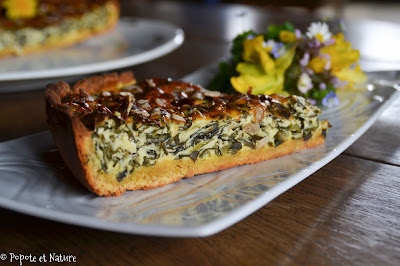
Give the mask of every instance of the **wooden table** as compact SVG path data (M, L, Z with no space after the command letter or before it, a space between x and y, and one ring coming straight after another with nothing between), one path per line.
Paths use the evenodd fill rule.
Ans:
M216 235L204 238L182 239L138 236L102 231L64 224L28 216L0 208L0 253L31 254L38 256L42 254L55 253L75 256L78 265L124 264L171 265L189 264L212 265L227 265L232 264L255 265L267 264L396 265L400 263L400 100L397 100L365 134L340 156L318 171L247 218ZM180 25L185 31L187 37L183 46L165 57L132 68L139 79L154 76L178 78L216 60L229 53L229 40L249 26L261 31L269 22L278 23L288 19L303 25L313 19L313 14L297 10L274 10L234 5L222 6L191 4L138 2L126 5L123 10L123 15L137 16L164 20ZM28 92L0 94L0 141L7 140L46 130L43 95L43 89Z

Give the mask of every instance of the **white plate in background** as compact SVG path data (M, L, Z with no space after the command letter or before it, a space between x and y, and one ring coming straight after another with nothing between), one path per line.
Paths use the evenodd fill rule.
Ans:
M49 83L59 77L80 76L87 74L116 69L135 65L152 60L167 54L178 48L184 42L184 33L182 29L172 24L160 21L144 19L140 19L122 18L115 29L102 35L94 37L84 42L68 48L54 50L17 57L8 57L0 60L0 92L8 91L6 92L38 88L38 84Z

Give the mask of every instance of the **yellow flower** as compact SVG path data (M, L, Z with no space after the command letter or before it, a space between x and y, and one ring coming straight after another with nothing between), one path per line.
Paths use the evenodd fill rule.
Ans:
M346 68L339 71L335 73L335 76L339 78L340 80L349 82L348 83L348 85L340 89L352 89L354 88L356 84L362 84L366 82L367 78L366 74L361 70L360 65L358 65L354 68Z
M345 42L343 33L339 33L333 37L335 39L335 43L321 48L320 53L323 54L327 54L330 56L332 73L334 73L350 66L358 62L359 56L359 51L352 49L350 42Z
M321 33L317 33L315 36L315 37L319 42L323 43L324 41L324 37Z
M280 94L286 94L283 90L284 78L284 74L286 70L292 62L296 48L295 44L290 48L281 56L275 60L269 55L267 50L263 44L264 40L263 36L258 36L251 40L245 40L243 56L244 62L239 63L236 68L237 72L241 75L237 77L231 77L231 85L238 91L245 94L251 87L251 93L255 95L258 94L271 94L275 93Z
M328 61L326 58L318 56L311 59L308 65L308 67L314 71L315 73L319 73L323 72Z
M262 35L259 35L252 39L246 39L243 43L243 54L242 56L244 61L257 64L260 63L261 58L260 57L261 53L262 55L264 51L267 51L266 47L263 45L264 39Z
M348 82L348 85L343 88L348 89L354 88L354 84L361 84L365 82L367 78L365 74L361 69L359 65L353 67L358 61L360 55L358 50L352 49L350 42L345 42L343 33L339 33L333 37L335 39L335 43L331 45L326 46L321 49L321 54L327 54L330 56L331 70L332 74L340 79L340 80Z
M295 33L285 30L281 30L283 31L280 31L279 35L279 39L284 43L288 43L295 42L296 40L296 38Z
M6 16L11 19L31 18L35 16L37 13L37 8L38 4L37 0L4 0L3 2L3 6L6 10Z
M242 56L244 61L250 63L263 66L266 72L267 71L273 68L275 63L274 62L274 61L268 53L271 49L264 46L264 38L261 34L253 39L248 39L244 41L243 46L244 51Z
M247 93L250 87L252 95L263 94L284 94L283 87L284 75L276 74L272 74L266 75L262 68L260 66L253 64L239 63L236 69L240 74L240 77L231 77L231 83L234 88L238 91L242 93Z

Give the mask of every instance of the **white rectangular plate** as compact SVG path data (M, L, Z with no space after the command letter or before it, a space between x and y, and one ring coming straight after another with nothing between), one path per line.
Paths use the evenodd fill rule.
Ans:
M370 90L365 92L352 92L340 93L341 103L338 107L324 111L322 119L327 119L333 127L329 131L324 145L290 155L252 165L243 166L182 180L176 183L152 190L128 192L119 197L97 197L77 183L62 161L49 132L45 132L11 141L0 143L0 206L23 213L62 222L94 228L135 234L177 237L196 237L214 234L236 223L257 210L319 169L339 155L367 130L384 110L391 104L400 93L398 84L389 81L399 77L397 72L371 73ZM183 79L205 85L215 71L215 66L202 69Z

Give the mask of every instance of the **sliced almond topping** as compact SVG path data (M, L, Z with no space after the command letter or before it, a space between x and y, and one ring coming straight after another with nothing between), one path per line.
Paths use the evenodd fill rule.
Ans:
M267 137L265 137L260 140L259 141L256 146L257 150L258 149L264 146L269 143L269 138Z
M149 102L149 101L144 99L141 99L137 100L137 103L140 104L144 104Z
M125 96L129 95L129 96L133 98L134 96L131 92L123 91L122 92L121 90L120 95Z
M155 86L156 88L156 85L153 80L154 79L147 79L146 81L148 85L149 86L154 88Z
M264 115L264 111L263 108L259 107L256 107L254 110L254 118L256 123L257 121L257 123L261 121L262 120Z
M181 116L174 114L172 114L172 118L174 121L186 123L186 120Z
M164 122L170 122L171 121L171 117L169 113L168 112L164 112L166 113L163 113L163 118Z
M144 117L149 117L150 115L147 111L143 110L132 110L130 111L136 114L142 115Z
M219 97L221 96L221 92L217 91L213 91L205 90L205 93L203 93L207 96L212 97Z
M126 87L121 90L126 91L130 91L134 94L143 93L143 89L136 85L131 85L133 86Z
M165 99L160 98L156 98L155 102L157 106L164 107L166 106L167 102Z
M190 98L194 100L199 100L203 99L203 95L199 92L194 92L196 93L192 94Z
M250 123L246 124L243 128L244 131L248 133L253 135L258 133L260 131L260 127L258 123Z
M265 101L261 101L260 104L266 107L268 107L271 103L267 100Z
M159 108L155 108L151 113L151 118L156 119L160 117L161 113L161 109Z
M124 104L123 106L127 109L123 110L123 118L126 119L129 114L131 109L132 109L133 103L132 99L133 95L131 94L126 94L128 95L124 96Z
M151 109L151 107L149 103L142 103L144 104L140 104L140 107L144 109L148 109L146 110Z

